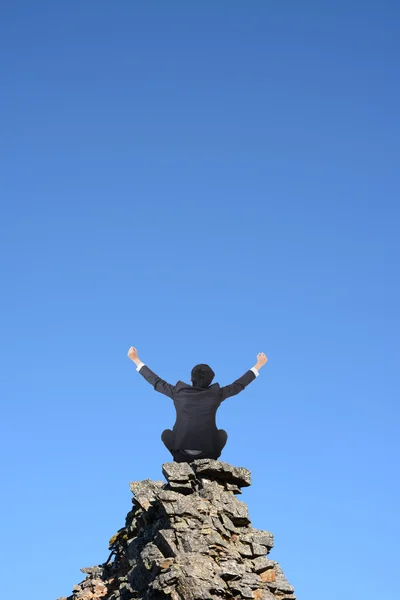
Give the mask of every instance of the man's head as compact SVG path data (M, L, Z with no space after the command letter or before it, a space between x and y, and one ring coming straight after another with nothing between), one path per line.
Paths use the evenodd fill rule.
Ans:
M192 370L191 375L191 380L194 387L206 388L210 386L215 374L209 366L205 364L200 364L195 366Z

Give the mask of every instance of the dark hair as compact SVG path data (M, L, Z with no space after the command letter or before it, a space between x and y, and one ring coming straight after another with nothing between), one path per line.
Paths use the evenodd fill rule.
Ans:
M205 364L200 364L195 366L192 370L191 375L193 386L202 388L206 388L210 386L215 374L209 366Z

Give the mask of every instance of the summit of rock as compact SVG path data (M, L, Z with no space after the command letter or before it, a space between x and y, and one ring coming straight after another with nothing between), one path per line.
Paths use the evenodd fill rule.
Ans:
M247 505L235 496L241 494L241 488L251 485L251 471L217 460L202 459L187 463L168 462L162 465L162 472L167 481L153 481L149 479L129 483L133 496L133 507L126 516L125 525L109 541L110 556L102 565L80 569L87 577L74 587L72 595L58 600L170 600L252 599L257 600L295 600L294 590L285 577L279 563L268 557L275 542L271 532L256 529L251 526Z

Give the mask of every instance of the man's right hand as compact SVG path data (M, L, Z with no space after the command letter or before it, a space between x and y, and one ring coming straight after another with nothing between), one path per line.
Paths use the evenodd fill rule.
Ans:
M257 356L257 362L256 367L258 370L267 363L268 359L265 353L259 353Z

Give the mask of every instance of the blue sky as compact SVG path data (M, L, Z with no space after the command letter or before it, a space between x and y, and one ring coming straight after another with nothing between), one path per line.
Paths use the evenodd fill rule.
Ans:
M78 569L106 560L108 540L122 524L131 504L129 480L162 479L161 464L171 459L159 438L163 429L174 424L173 402L151 390L125 355L130 345L138 347L141 359L168 381L187 379L194 363L209 362L221 384L229 383L254 364L257 352L266 351L270 361L249 389L221 405L216 422L230 434L221 460L251 469L254 484L243 493L254 526L274 532L277 544L270 557L279 561L300 598L335 600L339 594L368 600L393 593L392 578L398 568L399 507L399 367L399 159L400 153L399 4L393 1L340 2L136 1L32 2L17 0L0 8L0 68L1 284L1 440L3 492L0 499L4 597L44 600L69 594L83 576Z

